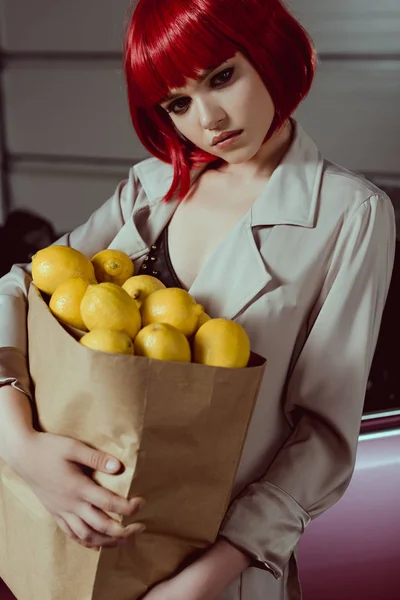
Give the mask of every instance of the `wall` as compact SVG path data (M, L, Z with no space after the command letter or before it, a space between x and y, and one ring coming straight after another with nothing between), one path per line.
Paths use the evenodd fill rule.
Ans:
M132 130L126 102L121 65L121 49L124 19L128 5L128 0L36 0L30 3L19 0L1 0L2 88L2 118L4 145L2 213L14 208L30 208L48 217L59 232L69 230L81 222L112 193L118 181L126 177L129 165L148 156ZM313 36L320 54L318 74L312 91L296 115L328 157L352 170L360 171L387 185L400 185L400 120L398 116L400 97L400 4L397 0L338 0L331 2L316 0L292 0L289 5Z

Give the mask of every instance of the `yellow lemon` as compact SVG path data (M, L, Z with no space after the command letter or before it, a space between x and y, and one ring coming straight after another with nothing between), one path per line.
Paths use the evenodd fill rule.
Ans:
M133 275L134 271L134 266L132 261L128 255L120 250L111 249L107 249L100 252L93 257L91 261L94 267L96 278L99 283L106 282L110 282L122 286L123 283Z
M86 334L80 339L80 343L86 347L94 350L111 353L134 355L133 341L125 332L106 329L96 329Z
M191 351L189 343L185 335L174 327L165 323L153 323L143 328L135 338L134 347L137 355L155 359L180 362L191 362Z
M204 310L187 291L179 288L166 288L154 292L145 298L141 308L143 326L153 323L166 323L175 327L185 335L190 336L196 331L200 315Z
M52 295L49 304L51 312L62 322L73 327L86 331L87 329L82 319L80 311L80 306L82 299L86 292L89 282L86 280L78 277L74 277L66 280L58 286Z
M80 252L72 248L65 246L53 245L38 251L32 258L32 279L36 286L42 291L51 296L56 288L66 280L72 277L80 277L87 280L91 283L96 283L95 275L93 266L88 258Z
M152 293L160 289L165 289L165 285L161 281L154 277L149 275L138 275L129 278L122 286L122 287L135 301L138 307L141 308L143 302L146 297Z
M203 312L200 316L198 324L198 328L200 328L202 325L210 320L211 320L211 318L207 313Z
M89 285L80 305L82 318L86 326L89 331L96 329L109 329L126 332L133 340L141 328L141 319L140 312L132 298L119 285L112 283L107 282L94 285Z
M248 363L250 355L250 341L246 332L241 325L233 321L221 318L209 320L199 328L194 338L193 347L193 362L208 365L222 367L239 368L246 367Z

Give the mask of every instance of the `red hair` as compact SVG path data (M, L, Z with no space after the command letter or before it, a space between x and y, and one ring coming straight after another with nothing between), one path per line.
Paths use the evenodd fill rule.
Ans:
M173 183L164 200L170 200L180 187L179 198L185 197L190 187L190 172L193 167L221 159L201 150L179 135L169 116L158 104L171 89L185 87L187 79L196 79L200 72L214 65L223 63L240 51L259 73L275 105L275 116L266 140L289 118L310 89L315 70L315 51L310 37L279 0L139 0L128 25L125 43L125 72L130 112L134 128L142 144L152 155L165 162L173 165L174 171Z

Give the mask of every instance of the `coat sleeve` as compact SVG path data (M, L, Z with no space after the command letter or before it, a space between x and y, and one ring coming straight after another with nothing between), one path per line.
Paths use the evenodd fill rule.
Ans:
M318 304L314 309L308 336L289 377L284 398L286 416L292 428L292 433L280 450L263 478L247 487L230 506L219 534L254 559L254 565L271 571L276 578L280 578L308 523L335 503L344 493L350 481L354 468L366 387L392 272L395 248L395 225L393 208L389 198L373 196L361 204L348 219L338 240Z
M31 279L31 264L13 265L10 272L0 279L0 386L10 384L30 397L30 380L27 365L27 296ZM112 197L93 213L86 223L57 240L54 244L70 246L80 251L90 258L98 252L107 247L132 213L134 205L138 192L138 184L132 168L128 179L120 183Z

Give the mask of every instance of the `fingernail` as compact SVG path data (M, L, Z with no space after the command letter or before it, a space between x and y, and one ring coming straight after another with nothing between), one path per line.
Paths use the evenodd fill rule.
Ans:
M125 530L126 534L129 536L133 534L136 534L141 533L145 531L146 527L144 524L131 524L133 525L128 525Z
M109 471L113 471L118 468L118 462L113 459L109 459L106 464L106 470Z

